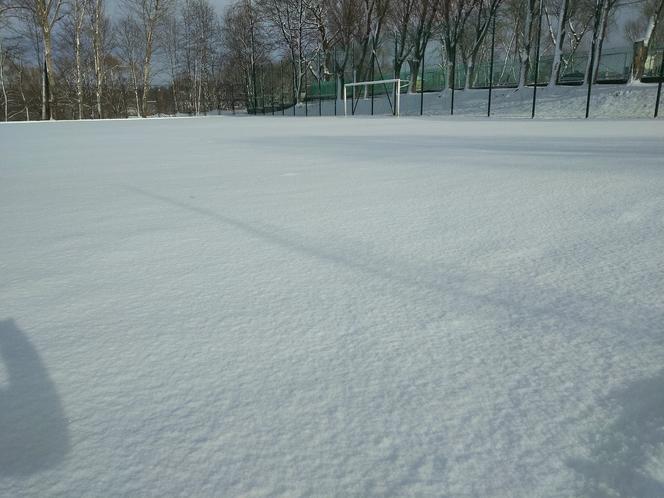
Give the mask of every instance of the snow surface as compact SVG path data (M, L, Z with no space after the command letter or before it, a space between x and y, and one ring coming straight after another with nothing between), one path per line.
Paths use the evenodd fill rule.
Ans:
M219 118L0 125L0 497L233 496L664 497L664 121L570 121L223 117Z

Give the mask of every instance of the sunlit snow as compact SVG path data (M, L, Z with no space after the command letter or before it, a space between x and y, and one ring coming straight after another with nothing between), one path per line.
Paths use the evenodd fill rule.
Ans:
M482 497L664 496L664 121L574 121L223 117L216 118L0 125L0 497L211 496L421 496Z

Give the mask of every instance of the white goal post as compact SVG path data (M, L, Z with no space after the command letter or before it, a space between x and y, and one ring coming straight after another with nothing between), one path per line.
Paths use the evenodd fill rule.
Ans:
M395 110L394 114L398 117L400 113L401 79L388 79L384 80L380 80L359 82L344 84L343 93L344 112L344 116L347 116L347 89L350 87L367 87L371 85L376 85L395 84L396 94Z

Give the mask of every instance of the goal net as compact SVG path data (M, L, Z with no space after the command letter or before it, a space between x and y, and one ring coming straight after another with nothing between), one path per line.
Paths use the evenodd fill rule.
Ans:
M401 87L401 79L387 79L385 80L380 80L349 83L345 84L343 90L344 115L348 117L348 100L351 99L351 114L354 115L358 103L361 98L368 99L371 91L370 97L381 96L386 95L392 114L398 117L400 113Z

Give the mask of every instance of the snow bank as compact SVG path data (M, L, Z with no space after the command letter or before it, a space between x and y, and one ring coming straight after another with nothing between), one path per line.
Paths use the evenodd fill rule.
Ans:
M590 116L594 118L652 118L656 100L657 84L636 84L626 85L593 85L591 96ZM584 118L587 96L587 86L559 86L552 88L544 87L537 90L536 114L537 118ZM492 97L492 116L497 117L531 117L533 88L519 89L494 89ZM459 117L487 117L488 90L459 90L455 92L454 116ZM451 91L424 93L424 115L434 115L449 116L451 108ZM420 95L403 94L401 104L401 114L407 116L420 115ZM375 96L374 111L375 115L391 114L390 103L387 98ZM361 98L356 105L356 115L371 115L371 100ZM334 101L322 101L321 109L322 115L334 115ZM308 104L308 116L317 116L319 111L318 102L314 101ZM337 115L343 115L343 101L337 101ZM307 112L302 104L296 108L296 114L302 116ZM292 117L292 107L284 112ZM347 112L351 113L350 95ZM664 109L662 101L660 109Z

